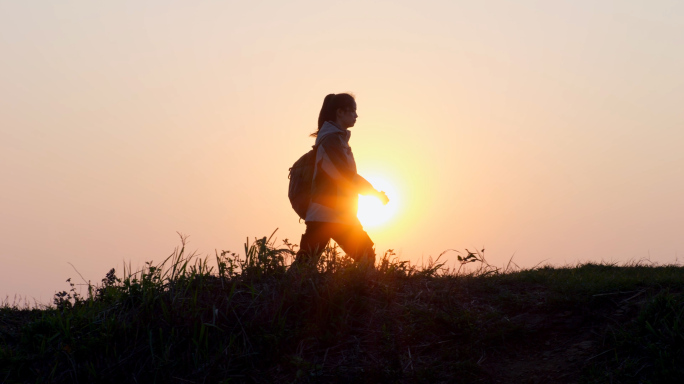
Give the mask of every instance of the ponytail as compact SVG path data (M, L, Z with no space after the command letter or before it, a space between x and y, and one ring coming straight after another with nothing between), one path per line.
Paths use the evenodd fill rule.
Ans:
M336 114L338 109L353 109L355 106L355 99L351 94L345 93L339 94L329 94L325 96L324 101L319 114L318 120L317 131L309 135L315 138L318 134L318 132L326 121L336 121Z

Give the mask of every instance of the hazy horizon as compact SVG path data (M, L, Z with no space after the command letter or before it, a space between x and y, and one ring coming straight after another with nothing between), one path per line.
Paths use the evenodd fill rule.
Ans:
M562 265L590 261L649 260L660 263L676 263L684 246L680 224L684 210L684 129L684 51L684 3L672 1L556 1L425 1L323 2L217 2L119 1L114 3L26 1L0 3L0 172L4 181L0 196L1 297L18 295L49 303L54 292L68 289L65 279L80 280L69 263L95 284L112 268L163 260L179 243L177 231L189 236L189 249L213 256L214 249L243 253L244 239L272 234L297 243L304 228L287 201L287 169L309 146L324 95L349 91L356 95L359 115L350 143L361 175L390 185L397 210L389 222L369 229L379 255L389 248L415 263L449 249L483 249L490 263L503 266L511 257L522 268L544 263ZM456 254L444 254L451 265Z

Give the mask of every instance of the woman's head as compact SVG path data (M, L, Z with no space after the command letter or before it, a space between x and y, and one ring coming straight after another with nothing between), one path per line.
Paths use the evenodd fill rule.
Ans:
M318 123L318 131L326 121L341 122L344 129L353 126L356 118L356 103L354 98L351 94L345 93L339 94L330 94L326 96L319 114ZM316 136L318 132L316 132L311 135Z

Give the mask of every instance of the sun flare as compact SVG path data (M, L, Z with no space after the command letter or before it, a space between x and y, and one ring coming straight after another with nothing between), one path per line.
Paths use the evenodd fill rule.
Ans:
M388 205L383 205L379 198L372 196L359 196L358 212L357 216L362 224L365 228L371 228L378 227L389 222L395 214L399 203L398 199L398 195L392 185L383 179L375 177L366 177L375 188L386 193L389 199Z

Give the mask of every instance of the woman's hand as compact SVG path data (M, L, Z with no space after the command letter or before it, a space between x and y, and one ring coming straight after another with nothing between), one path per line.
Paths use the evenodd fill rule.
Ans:
M384 191L377 191L376 189L376 197L378 197L385 206L389 201L389 199Z

